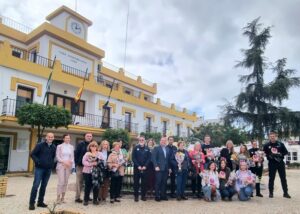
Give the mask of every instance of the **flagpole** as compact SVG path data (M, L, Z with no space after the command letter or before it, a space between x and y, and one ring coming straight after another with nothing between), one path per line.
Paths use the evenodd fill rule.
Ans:
M77 93L74 99L75 101L76 108L78 111L78 102L81 98L81 96L83 92L84 87L86 79L87 79L88 69L89 68L86 68L86 72L85 73L83 82L82 86ZM76 120L77 114L74 115L73 123L74 125Z
M104 128L104 124L103 121L107 110L107 106L108 107L112 92L115 82L115 79L113 79L112 86L111 86L107 101L103 104L102 109L103 109L102 118L101 124L100 128Z
M51 67L51 71L49 76L48 79L46 86L46 90L44 95L43 102L42 104L45 105L46 98L50 89L50 86L53 72L54 68L53 70L55 64L56 58L56 57L55 55L52 66Z

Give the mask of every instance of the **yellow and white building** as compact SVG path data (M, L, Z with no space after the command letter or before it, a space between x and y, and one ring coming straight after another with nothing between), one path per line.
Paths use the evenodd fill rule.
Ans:
M49 94L46 101L48 105L62 106L70 111L75 119L74 124L69 126L68 130L64 129L52 130L58 140L66 132L70 133L74 144L82 140L84 132L92 132L98 141L106 128L123 128L128 130L134 138L141 132L149 131L153 132L170 133L183 137L187 136L197 119L196 114L187 110L165 102L155 97L157 90L157 85L132 74L103 61L105 55L105 51L87 42L88 30L92 22L69 8L62 6L47 16L45 22L33 30L6 17L0 16L0 132L0 169L10 172L23 171L32 171L33 167L29 154L36 144L37 139L36 135L37 131L27 126L19 126L15 114L16 110L25 103L30 102L42 103L46 90L46 86L49 75L53 69L52 81ZM74 102L74 98L78 90L82 85L86 69L87 73L84 90L77 109ZM108 108L104 110L103 105L106 101L114 79L115 81Z

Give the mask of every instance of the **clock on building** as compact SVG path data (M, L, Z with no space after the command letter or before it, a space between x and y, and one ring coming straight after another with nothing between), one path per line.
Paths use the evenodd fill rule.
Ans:
M81 34L82 30L82 27L80 23L73 21L71 23L71 30L76 34Z

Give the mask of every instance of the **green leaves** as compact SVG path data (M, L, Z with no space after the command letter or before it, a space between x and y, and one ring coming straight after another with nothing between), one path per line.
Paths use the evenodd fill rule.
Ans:
M144 136L146 140L153 138L152 139L156 142L154 143L159 144L160 140L162 136L160 132L155 133L153 132L141 132L140 135Z
M102 139L103 139L107 140L110 144L111 147L112 145L112 143L118 141L120 139L121 139L124 145L127 146L128 146L130 139L130 137L128 131L124 129L106 129L106 130L103 134Z
M234 104L229 103L223 106L225 123L230 125L234 124L238 124L243 126L250 130L251 137L262 140L269 131L273 130L278 132L280 137L287 137L292 134L296 136L300 134L300 119L299 112L292 112L288 109L281 106L283 101L289 98L289 89L300 86L300 78L291 76L296 72L292 69L285 69L287 58L283 58L276 61L275 66L271 70L277 74L274 80L268 83L264 83L264 76L268 68L269 63L264 55L265 48L271 37L270 31L271 27L267 27L263 29L258 17L246 26L243 33L249 40L249 49L243 49L242 52L244 59L237 64L236 67L242 67L251 70L249 74L240 76L240 82L245 84L245 88L240 94L236 96L236 103Z
M41 104L33 103L35 104L27 104L21 107L17 112L18 123L21 125L30 125L32 128L37 127L39 131L39 138L41 134L42 134L40 129L49 128L69 127L67 126L72 123L72 118L71 113L67 110L63 108L47 105L49 106L45 106Z

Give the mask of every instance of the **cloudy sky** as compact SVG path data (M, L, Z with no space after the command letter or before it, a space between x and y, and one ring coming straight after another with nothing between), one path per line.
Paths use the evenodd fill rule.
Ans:
M247 74L247 70L233 68L242 57L240 50L247 47L247 39L242 36L242 29L247 23L260 16L265 26L273 26L271 33L272 37L265 54L269 61L273 62L280 58L286 57L288 61L287 67L298 70L297 75L300 76L300 0L254 0L249 1L233 0L130 0L126 70L159 84L157 97L194 111L208 119L217 118L220 114L219 106L224 104L225 100L231 101L241 90L242 86L238 81L238 75ZM119 67L123 67L125 32L128 0L77 0L77 12L93 21L93 25L89 29L88 41L106 51L105 61L109 62ZM0 14L32 27L36 27L45 21L45 16L62 5L75 9L75 0L9 0L0 0ZM300 89L292 89L290 95L290 99L283 104L294 110L300 110L299 100L300 96ZM271 79L272 73L267 71L266 80Z

